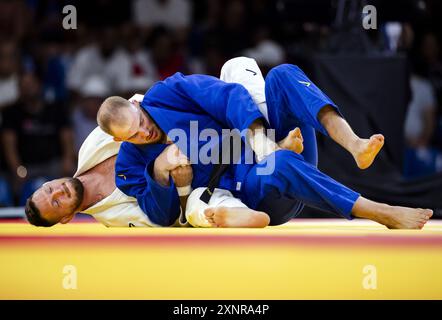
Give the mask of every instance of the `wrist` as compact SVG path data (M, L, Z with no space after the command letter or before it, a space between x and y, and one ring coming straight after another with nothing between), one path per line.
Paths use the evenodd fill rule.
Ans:
M191 185L186 185L188 186L176 187L177 189L178 195L181 197L190 195L190 194L193 190Z

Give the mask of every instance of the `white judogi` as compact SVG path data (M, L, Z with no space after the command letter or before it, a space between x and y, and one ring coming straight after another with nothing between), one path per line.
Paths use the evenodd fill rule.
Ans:
M140 209L135 198L127 196L117 188L110 195L82 212L93 216L96 220L109 227L160 227L150 221L145 213ZM113 140L113 137L107 134L98 127L89 134L79 150L78 167L74 177L81 175L107 159L118 154L121 143ZM247 207L238 199L234 198L229 191L221 189L215 189L214 193L208 205L198 199L206 188L198 188L192 192L188 199L187 204L186 216L190 224L197 227L210 227L210 225L204 217L204 209L210 207L224 206L229 207ZM173 226L186 226L181 217Z
M110 195L93 206L83 211L83 213L92 215L98 221L109 227L160 227L150 221L147 216L139 207L135 198L126 195L117 188ZM232 59L225 63L221 71L221 80L228 82L241 83L249 92L266 119L268 119L264 90L264 79L260 70L254 59L242 57ZM74 176L77 177L91 169L102 162L118 153L121 143L114 141L112 137L97 127L90 134L83 143L79 151L78 168ZM242 201L234 197L230 191L222 189L215 189L208 205L199 199L205 188L196 188L189 196L186 208L185 216L189 224L195 227L211 227L204 215L204 209L215 207L229 207L248 208ZM181 215L174 226L188 226ZM143 95L136 94L130 100L142 101Z
M127 196L117 188L108 196L81 213L93 215L92 216L98 221L109 227L127 227L131 226L142 227L151 227L156 225L150 221L146 215L139 207L135 198ZM86 172L107 159L118 154L121 143L113 140L113 137L107 134L97 127L89 135L83 143L79 151L78 164L78 168L74 176L74 178Z

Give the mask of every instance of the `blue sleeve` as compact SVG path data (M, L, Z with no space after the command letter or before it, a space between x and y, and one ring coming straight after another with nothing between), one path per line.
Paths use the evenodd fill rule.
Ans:
M211 76L203 75L193 75L185 76L178 73L173 76L158 84L157 89L153 88L149 93L148 96L153 98L158 103L161 99L166 104L182 111L186 111L198 113L205 112L215 120L220 123L226 128L242 130L246 129L256 120L260 118L265 122L265 120L249 93L242 85L235 83L227 83ZM163 90L162 86L166 86L169 90ZM155 97L157 93L161 96Z
M178 193L172 179L170 179L170 186L166 187L159 184L153 179L151 175L153 169L154 159L147 166L141 157L137 155L137 149L129 144L123 142L116 163L116 186L124 193L137 199L138 204L142 210L152 223L162 226L172 226L178 218L180 213L180 205Z

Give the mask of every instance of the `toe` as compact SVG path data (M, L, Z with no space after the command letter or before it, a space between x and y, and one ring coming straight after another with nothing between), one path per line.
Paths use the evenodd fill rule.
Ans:
M215 213L215 211L211 208L206 209L204 211L204 215L209 218L213 217Z
M427 210L427 217L430 218L433 216L433 210Z
M375 139L382 143L384 142L384 136L381 134L377 134L373 136Z

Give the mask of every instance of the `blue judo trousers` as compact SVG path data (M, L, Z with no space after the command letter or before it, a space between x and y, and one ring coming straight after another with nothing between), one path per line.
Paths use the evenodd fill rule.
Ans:
M301 155L289 151L283 150L275 152L275 171L270 175L258 175L256 170L264 164L258 164L252 168L245 179L243 201L252 208L263 211L269 214L271 218L270 225L276 225L284 223L297 215L305 205L334 212L348 219L352 219L351 211L355 202L360 195L321 172L317 169L318 157L315 131L328 135L326 130L318 120L318 113L325 105L330 105L340 114L338 107L317 87L313 83L298 66L287 64L274 67L268 74L265 80L265 91L270 127L275 129L277 142L287 136L288 132L296 127L300 127L304 140L304 150Z
M308 78L301 69L293 65L285 64L272 69L266 77L265 92L268 110L269 126L275 130L277 141L282 140L294 127L300 127L304 138L304 150L301 155L285 150L279 150L273 154L275 167L272 173L265 175L258 174L259 170L267 165L265 161L259 163L234 165L221 179L219 187L229 190L251 208L269 213L271 225L278 225L286 222L298 214L305 204L310 206L334 212L348 219L352 218L351 211L355 202L360 195L324 174L317 169L317 151L315 130L327 135L326 130L317 119L318 112L327 104L339 111L336 105L318 88ZM197 119L203 128L211 127L219 133L223 127L242 130L248 127L255 119L263 118L247 91L241 85L225 83L213 77L199 75L185 76L178 73L153 87L146 94L141 106L152 118L163 131L167 132L177 127L188 131L188 121ZM152 177L153 160L168 146L161 144L139 146L123 142L116 163L116 186L128 195L136 198L141 208L152 222L164 226L171 225L178 218L180 210L179 198L172 179L169 187L159 186ZM192 188L207 186L212 166L193 163L192 166L194 173ZM238 191L238 181L242 187Z

